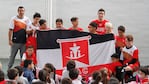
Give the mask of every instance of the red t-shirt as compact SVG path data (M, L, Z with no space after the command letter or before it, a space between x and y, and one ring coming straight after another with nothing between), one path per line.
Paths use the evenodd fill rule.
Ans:
M98 27L96 31L98 32L98 34L102 35L106 34L106 32L105 23L109 21L107 20L100 21L97 19L92 21L93 22L94 22L98 24Z
M116 71L116 67L121 66L122 66L122 63L118 62L113 62L112 64L111 62L107 68L113 73L117 72Z
M116 43L116 47L124 47L126 44L126 40L125 42L126 38L126 37L115 36Z
M77 28L76 29L76 30L82 32L83 30L84 29L79 27ZM72 27L70 28L67 29L69 30L74 30Z
M146 78L142 80L141 81L142 84L147 83L149 83L149 78Z

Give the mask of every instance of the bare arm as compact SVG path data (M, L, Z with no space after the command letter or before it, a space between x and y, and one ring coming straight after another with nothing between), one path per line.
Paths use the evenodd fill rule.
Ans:
M12 41L13 29L9 29L8 36L9 45L12 46L13 42Z

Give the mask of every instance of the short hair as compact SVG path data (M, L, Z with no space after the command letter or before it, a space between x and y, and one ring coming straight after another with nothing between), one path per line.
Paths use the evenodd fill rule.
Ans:
M23 67L19 66L15 66L14 68L18 70L19 74L19 76L21 76L23 72Z
M72 17L71 20L71 22L73 22L77 20L79 18L77 17Z
M45 19L41 19L39 22L40 26L46 22L46 20Z
M56 21L57 22L61 22L63 25L63 20L61 18L57 18Z
M119 55L117 53L113 53L115 54L112 54L111 58L115 58L119 59Z
M0 81L3 81L5 79L5 75L3 71L1 69L0 72Z
M75 68L76 66L76 64L74 60L70 60L68 61L66 66L68 71Z
M52 71L50 72L54 72L55 70L55 66L54 68L53 64L49 63L46 63L45 66L46 67Z
M121 26L118 26L118 30L120 31L125 32L125 27L123 25L119 25Z
M77 69L71 69L69 72L69 76L72 80L78 78L79 72L79 70Z
M31 63L32 65L32 60L24 60L24 68L27 68Z
M33 45L30 45L26 47L28 48L26 49L30 48L34 48Z
M89 25L96 28L97 30L98 24L95 22L91 22Z
M20 8L21 10L23 8L24 10L24 7L23 6L19 6L18 8L18 12Z
M105 14L105 10L102 8L101 8L97 11L100 12L104 12Z
M38 76L41 81L45 82L49 81L47 79L48 76L50 76L48 72L49 71L47 71L43 69L44 70L40 70Z
M41 18L41 17L40 13L38 13L36 12L33 16L33 18L37 18L35 17Z
M149 75L149 71L148 67L141 66L139 69L139 71L143 72L145 75Z
M134 39L132 35L126 35L126 39L129 41L133 41Z
M108 82L108 84L119 84L119 80L117 78L113 77L112 76Z
M72 80L69 78L63 78L62 80L62 84L72 84Z
M11 68L13 69L9 69L7 72L7 75L9 79L14 80L16 76L17 77L19 75L18 70L14 68Z

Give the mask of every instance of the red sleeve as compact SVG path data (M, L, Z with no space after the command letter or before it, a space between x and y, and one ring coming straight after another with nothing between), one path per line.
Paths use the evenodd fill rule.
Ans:
M138 57L139 51L140 50L136 49L133 54L133 58L137 59L138 61Z
M139 61L134 64L130 64L129 66L134 70L132 71L137 71L139 67L140 63L139 65Z

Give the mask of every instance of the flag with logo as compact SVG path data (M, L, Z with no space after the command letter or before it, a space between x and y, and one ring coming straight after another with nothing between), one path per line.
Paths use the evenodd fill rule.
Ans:
M37 31L37 58L38 62L37 66L40 68L43 68L45 63L51 63L56 67L57 73L57 74L61 75L62 70L66 67L66 64L69 59L74 60L76 63L77 68L80 70L81 74L89 74L96 70L97 70L111 62L111 56L115 51L115 45L114 36L113 34L99 35L89 33L85 32L81 32L73 30L52 30L48 31Z

